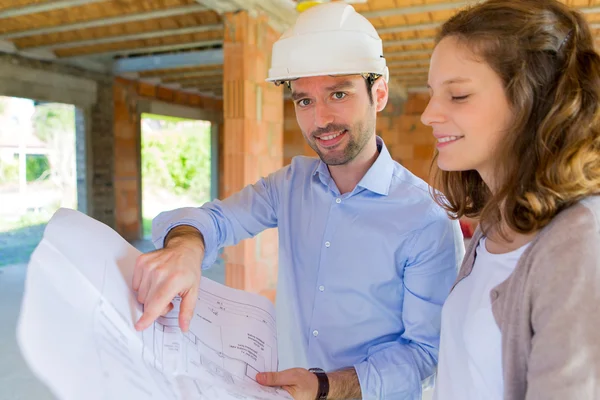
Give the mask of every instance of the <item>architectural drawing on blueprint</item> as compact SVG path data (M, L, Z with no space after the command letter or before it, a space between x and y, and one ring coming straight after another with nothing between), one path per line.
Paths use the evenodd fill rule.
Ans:
M269 400L290 398L280 389L263 387L255 382L256 374L277 363L277 353L272 347L276 342L272 317L268 310L221 296L217 285L214 291L202 290L190 331L182 333L178 326L179 299L175 299L173 311L158 319L154 326L143 332L142 340L124 324L123 315L104 301L100 302L95 314L97 349L106 379L109 398L122 392L122 387L127 385L129 392L138 391L140 397L153 397L188 400L231 400ZM147 386L149 381L153 381L152 390ZM212 285L208 280L204 287Z
M175 373L182 391L186 393L185 398L227 398L233 394L240 397L240 385L250 385L244 389L255 394L248 398L281 398L281 391L256 384L256 373L277 370L277 349L276 326L273 305L268 300L239 291L232 290L205 278L202 282L189 332L182 333L178 326L178 318L180 299L176 298L173 302L174 307L170 313L158 319L153 328L144 331L144 358L162 371Z
M195 311L195 317L191 321L188 339L184 344L195 347L204 358L220 367L229 371L239 379L255 381L255 377L258 372L277 370L277 339L273 305L265 299L264 304L244 298L247 293L241 292L229 293L225 296L221 287L213 281L206 279L202 283Z
M277 340L273 306L265 299L264 305L252 298L250 302L246 298L247 293L237 291L224 293L224 287L205 278L202 282L193 318L190 324L190 330L183 335L178 326L178 318L180 299L176 298L173 302L174 308L169 314L158 319L153 328L144 332L145 358L164 371L174 371L196 377L198 372L206 369L232 383L234 377L243 381L254 381L257 372L277 370Z

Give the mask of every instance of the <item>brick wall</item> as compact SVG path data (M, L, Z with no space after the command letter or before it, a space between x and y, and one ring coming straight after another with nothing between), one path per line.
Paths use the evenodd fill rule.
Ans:
M115 228L115 196L113 179L114 173L113 96L112 77L100 84L98 88L98 100L91 111L91 132L89 136L91 140L90 146L92 163L91 167L92 191L91 195L92 212L91 216Z
M389 103L379 116L377 122L377 132L384 140L393 158L419 177L429 182L429 171L435 148L435 141L430 128L421 123L420 117L428 102L428 96L424 94L410 94L404 104Z
M269 26L264 14L255 18L244 11L237 13L227 13L224 17L225 28L224 49L224 96L223 189L222 196L226 197L283 166L283 97L282 88L265 82L269 65L271 48L280 35ZM234 247L226 249L224 255L226 270L225 283L229 286L263 294L272 299L277 278L278 258L277 254L278 238L276 229L271 229L259 234L255 239L246 240Z
M435 142L430 129L420 122L420 116L427 104L428 98L426 94L410 94L406 101L390 100L384 110L378 114L376 129L377 135L381 136L394 159L403 165L416 175L429 182L429 170L435 146ZM284 110L284 147L285 163L289 164L293 156L300 155L317 156L314 152L306 143L296 121L294 106L291 100L286 100Z
M137 83L120 79L116 79L113 86L114 108L114 132L115 154L114 173L116 230L127 240L135 240L140 239L142 230L141 211L141 178L140 167L141 163L140 146L140 116L137 110Z

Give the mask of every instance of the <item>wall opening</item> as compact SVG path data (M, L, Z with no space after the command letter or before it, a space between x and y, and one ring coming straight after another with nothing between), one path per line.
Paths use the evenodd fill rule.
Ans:
M77 156L77 141L86 139L84 134L76 139L76 107L72 105L52 102L39 102L31 99L0 96L0 195L2 207L0 207L0 247L2 251L0 258L0 266L14 264L27 263L31 254L41 239L45 226L56 210L62 207L77 209L79 204L86 204L86 199L78 198L86 192L78 193L78 175L85 176L85 161L77 167L77 160L85 160L82 156ZM81 184L85 185L85 179L80 177ZM84 170L78 174L79 169Z
M212 167L212 152L211 123L206 121L187 119L147 113L143 113L141 120L141 160L143 237L148 240L151 236L151 222L162 211L183 207L198 207L211 199Z

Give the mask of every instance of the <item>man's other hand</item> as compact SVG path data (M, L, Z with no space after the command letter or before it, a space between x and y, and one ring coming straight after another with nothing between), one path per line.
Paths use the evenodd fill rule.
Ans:
M314 400L317 394L319 386L318 380L315 374L303 368L295 368L277 372L258 373L256 377L258 383L265 386L281 387L285 390L296 400Z

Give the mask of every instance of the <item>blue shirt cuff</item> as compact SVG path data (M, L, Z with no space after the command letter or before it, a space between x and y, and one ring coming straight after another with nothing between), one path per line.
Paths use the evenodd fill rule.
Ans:
M379 354L375 353L364 361L354 365L360 385L363 399L374 400L394 399L403 400L422 400L422 388L418 374L418 368L412 361L411 355L403 364L396 359L393 361L383 354Z
M216 261L218 254L218 247L216 241L215 229L214 229L211 218L205 211L198 208L187 207L161 213L153 220L152 233L152 239L154 246L158 249L163 248L165 239L169 232L177 226L188 225L193 227L203 234L205 246L205 254L201 266L202 269L210 268Z

